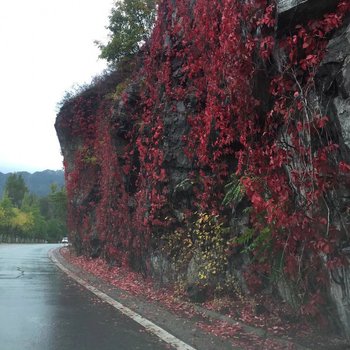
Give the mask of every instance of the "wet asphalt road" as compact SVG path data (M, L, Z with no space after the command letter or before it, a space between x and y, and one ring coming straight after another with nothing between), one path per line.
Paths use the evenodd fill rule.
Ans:
M28 245L8 245L0 244L0 350L125 350L142 349L163 350L169 348L154 336L147 333L136 323L120 313L111 306L102 302L88 291L70 279L53 264L47 255L48 251L61 245L38 244Z

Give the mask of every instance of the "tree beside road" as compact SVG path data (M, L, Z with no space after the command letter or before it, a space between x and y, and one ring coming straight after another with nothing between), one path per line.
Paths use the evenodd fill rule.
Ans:
M4 194L0 202L0 240L8 242L18 241L39 240L51 242L58 242L62 237L67 235L66 220L66 192L63 187L59 189L57 185L51 184L51 193L45 197L39 197L29 192L22 176L15 173L9 176L6 183Z

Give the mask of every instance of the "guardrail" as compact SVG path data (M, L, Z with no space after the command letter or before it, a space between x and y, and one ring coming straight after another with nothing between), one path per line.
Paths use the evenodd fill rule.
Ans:
M21 237L14 235L10 235L0 234L0 243L46 243L47 241L42 239L26 237Z

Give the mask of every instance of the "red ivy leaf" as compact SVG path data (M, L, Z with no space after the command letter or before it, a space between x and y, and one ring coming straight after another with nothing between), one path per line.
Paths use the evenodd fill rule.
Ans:
M340 161L342 162L339 162L339 171L345 173L350 173L350 164L344 162L344 161Z

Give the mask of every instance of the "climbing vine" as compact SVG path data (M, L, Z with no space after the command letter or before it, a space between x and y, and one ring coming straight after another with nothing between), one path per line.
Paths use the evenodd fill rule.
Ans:
M90 251L97 239L106 258L123 264L128 263L146 273L150 271L149 253L160 246L164 238L168 242L184 234L189 248L197 246L205 263L201 275L204 280L226 266L231 257L239 248L249 254L253 262L251 271L246 271L247 286L261 287L261 277L270 274L287 276L299 289L299 302L305 315L316 314L315 304L323 304L324 289L319 281L327 280L328 270L345 263L339 248L348 228L339 226L337 213L332 201L340 185L349 180L350 166L339 150L338 140L331 131L333 121L317 99L316 72L325 54L330 35L341 25L350 8L348 1L340 1L336 10L320 19L297 25L287 34L278 33L275 1L265 0L244 1L236 0L208 1L164 0L159 3L158 14L151 39L142 49L143 59L125 89L121 78L108 93L93 95L89 93L75 98L62 108L61 126L76 143L75 159L66 165L67 192L70 200L69 219L70 227ZM220 224L213 224L212 217L228 226L239 205L248 208L250 223L241 232L234 227L223 235ZM184 169L185 177L178 179L176 168ZM190 238L183 227L194 227ZM227 249L226 240L237 249Z

